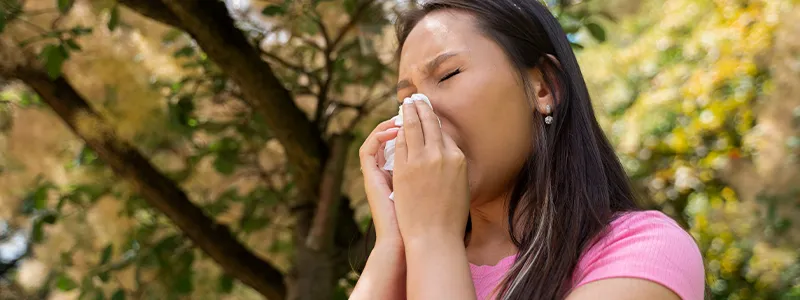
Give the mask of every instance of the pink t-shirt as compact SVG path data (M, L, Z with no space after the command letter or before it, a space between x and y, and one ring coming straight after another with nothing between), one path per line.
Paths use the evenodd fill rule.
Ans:
M623 277L643 279L658 283L670 289L685 300L702 300L704 295L704 266L699 249L693 238L672 219L658 211L628 212L612 222L607 235L603 237L583 254L573 275L574 288L598 280ZM503 259L495 265L470 265L473 280L478 298L482 300L487 299L512 265L516 254Z

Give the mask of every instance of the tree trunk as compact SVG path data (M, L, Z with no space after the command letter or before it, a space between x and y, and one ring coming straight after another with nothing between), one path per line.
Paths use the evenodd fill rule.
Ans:
M336 247L336 234L339 229L348 230L336 225L351 223L353 219L351 214L340 215L341 187L344 175L344 168L346 164L348 150L353 139L352 135L342 135L332 137L330 156L327 160L320 183L320 196L315 206L306 206L297 214L298 220L295 229L295 276L289 292L289 300L330 299L334 293L338 280L346 273L337 265L342 262L337 259L337 252L343 252L348 251L349 247ZM337 222L339 218L349 218L341 222ZM348 229L358 231L358 227Z

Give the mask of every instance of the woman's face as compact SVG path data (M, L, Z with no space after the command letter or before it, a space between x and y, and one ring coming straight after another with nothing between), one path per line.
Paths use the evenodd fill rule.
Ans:
M463 12L451 10L441 10L429 14L416 25L408 36L401 53L399 71L398 97L399 101L415 93L423 93L429 97L436 113L442 121L443 131L452 137L467 157L471 194L473 205L496 199L509 190L511 183L529 155L532 148L532 115L538 102L526 97L519 75L499 45L480 33L473 16ZM538 88L541 76L532 71L530 75L534 86Z

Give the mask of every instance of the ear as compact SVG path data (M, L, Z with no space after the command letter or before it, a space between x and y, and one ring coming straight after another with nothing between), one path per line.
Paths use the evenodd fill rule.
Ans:
M530 101L532 100L531 107L536 109L541 115L548 115L547 106L549 105L551 109L549 114L552 114L555 107L555 96L552 90L547 85L542 72L540 68L533 68L528 71L534 97Z
M538 67L529 69L528 73L533 89L535 99L531 99L533 102L531 106L535 108L540 113L548 116L547 107L549 105L551 109L549 114L553 114L557 103L557 91L551 90L546 81L544 75L543 70L548 71L556 71L554 70L549 70L554 64L556 68L561 68L560 62L552 55L548 54L540 60L550 60L553 64L540 63ZM555 79L556 78L550 77L552 83Z

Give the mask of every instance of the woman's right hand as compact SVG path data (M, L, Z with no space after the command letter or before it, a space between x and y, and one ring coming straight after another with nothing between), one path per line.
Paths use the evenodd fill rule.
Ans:
M396 218L394 204L389 198L391 191L391 175L378 164L383 162L383 145L388 141L396 137L399 127L394 126L394 119L390 119L379 124L366 139L359 151L361 168L364 179L366 195L372 216L376 233L376 244L387 244L402 247L403 243Z
M361 165L366 193L373 219L376 235L376 241L375 246L370 253L364 269L349 299L354 300L388 299L406 299L406 272L405 249L398 225L393 202L389 198L391 191L391 175L378 164L383 162L381 145L397 136L397 129L392 119L379 124L367 138L359 151Z

